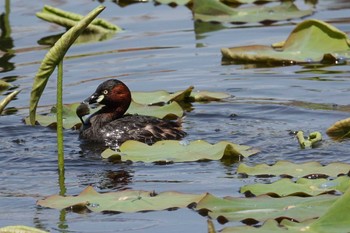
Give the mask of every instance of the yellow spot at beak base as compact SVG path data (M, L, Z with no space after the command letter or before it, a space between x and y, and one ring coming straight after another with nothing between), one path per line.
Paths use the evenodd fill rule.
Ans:
M101 95L97 98L96 102L100 103L104 98L104 95Z

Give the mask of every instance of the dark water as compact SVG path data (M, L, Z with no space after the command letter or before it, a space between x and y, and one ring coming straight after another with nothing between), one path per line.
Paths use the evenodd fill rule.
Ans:
M226 102L193 103L193 111L187 113L184 126L189 135L188 140L202 139L212 142L227 140L252 146L261 150L259 154L243 161L249 164L273 163L279 160L290 160L295 162L318 161L325 164L336 161L349 162L349 141L335 143L326 136L325 130L336 121L348 117L350 77L348 65L316 66L255 67L251 65L221 65L220 48L248 44L270 44L285 39L299 19L268 26L257 24L242 25L194 23L189 9L183 6L173 7L162 5L155 6L153 2L140 3L123 7L106 0L107 9L100 16L126 29L110 39L96 43L74 45L70 50L64 63L64 103L78 102L89 96L98 84L107 78L116 77L127 83L132 90L143 91L163 89L173 92L194 85L196 89L226 92L236 96ZM21 224L36 227L53 232L102 232L149 232L206 232L206 218L188 209L143 213L110 215L97 213L66 213L56 210L39 208L34 203L39 199L59 192L56 151L56 132L50 128L26 126L21 120L28 114L29 95L33 78L48 47L37 43L43 38L65 32L62 28L39 20L35 15L44 6L38 1L10 1L9 23L11 30L6 38L1 37L1 49L11 51L0 59L1 72L0 78L11 82L18 89L22 89L16 100L11 102L12 114L0 116L0 207L0 226ZM65 148L66 164L65 183L68 194L79 194L88 184L100 191L131 189L196 193L208 192L220 196L241 196L238 192L240 185L256 182L255 178L241 179L235 173L238 164L224 164L220 161L183 163L160 165L138 163L130 164L113 164L101 159L97 152L80 144L75 131L67 130L65 134ZM315 14L309 18L326 20L346 33L350 31L350 6L347 1L319 1L315 7ZM320 147L310 150L301 150L290 132L302 129L307 133L317 130L323 133L324 141ZM84 15L98 5L97 1L52 1L44 3L68 10L74 10ZM40 112L46 112L55 102L55 74L49 82L40 103ZM322 108L307 108L304 103L324 104ZM0 3L1 12L5 13L5 2ZM296 1L302 7L306 7L302 1ZM2 92L1 99L9 92Z

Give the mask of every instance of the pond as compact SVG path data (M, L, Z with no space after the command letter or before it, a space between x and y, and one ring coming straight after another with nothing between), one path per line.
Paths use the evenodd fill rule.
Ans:
M103 80L117 78L123 81L134 91L168 90L172 92L185 89L192 85L197 89L230 93L233 97L223 102L193 103L192 110L186 113L184 128L188 134L187 141L201 139L214 143L223 140L248 145L260 150L258 154L243 160L245 164L274 163L281 159L296 162L317 161L326 164L337 161L349 162L349 140L341 143L332 141L325 133L326 129L335 122L349 116L350 68L347 64L329 66L316 64L272 67L248 64L222 65L220 48L253 44L271 44L285 39L301 18L269 25L255 24L217 24L194 22L192 12L185 6L173 6L156 4L152 1L142 1L127 5L117 4L113 1L101 1L107 8L99 16L125 29L109 39L93 43L77 44L71 47L64 62L64 103L80 102L90 95ZM54 232L207 232L207 218L189 209L124 214L76 213L38 207L35 201L59 192L56 143L56 131L47 127L25 125L22 119L28 115L29 97L34 77L43 58L49 47L40 42L45 38L63 33L63 28L40 20L34 15L44 7L41 2L12 0L0 3L2 22L7 18L10 30L5 30L2 26L1 49L10 53L1 53L0 63L1 79L10 82L17 89L23 90L0 118L0 203L2 207L0 214L0 226L15 225L27 225ZM115 191L129 189L161 192L174 191L199 194L207 192L219 196L244 196L238 192L242 185L253 183L260 179L255 177L244 178L235 174L239 163L227 164L220 161L178 163L163 165L144 163L112 163L102 159L99 152L92 147L85 147L78 139L78 131L65 130L65 186L69 195L76 195L89 185L101 192ZM309 17L326 21L345 32L350 32L350 6L347 1L320 1L314 3L315 13ZM306 132L321 131L324 141L317 148L301 150L292 131L302 130ZM84 14L99 5L100 1L50 1L44 3L66 10ZM48 83L40 103L39 113L47 113L56 100L55 73ZM295 1L300 8L308 8L304 1ZM8 91L1 93L0 100L6 95ZM217 229L225 227L215 222Z

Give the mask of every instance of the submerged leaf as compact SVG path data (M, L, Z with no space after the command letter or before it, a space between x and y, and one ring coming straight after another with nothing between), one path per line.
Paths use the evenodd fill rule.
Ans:
M338 121L326 130L327 135L335 140L342 140L350 137L350 118L348 118Z
M105 7L99 6L92 11L85 17L80 21L73 27L63 35L47 53L44 58L34 79L33 85L30 98L30 108L29 110L30 124L34 125L36 121L36 111L39 101L48 81L49 77L53 72L57 65L63 58L69 48L74 42L76 39L85 29L91 22L95 18L103 11Z
M347 176L341 176L334 180L322 179L311 179L301 178L294 182L290 179L285 178L277 181L271 184L255 184L243 186L240 190L241 193L249 192L257 196L265 194L273 196L288 196L292 195L309 196L314 196L322 194L336 191L345 192L349 188L350 182L350 178Z
M51 6L45 5L42 11L37 13L36 16L46 21L58 24L67 28L71 28L72 27L78 22L84 18L84 16L82 15L71 12L65 11L62 10ZM121 31L121 28L108 22L105 20L99 18L95 18L91 23L85 30L91 32L105 34L111 32Z
M20 91L21 90L17 90L15 91L14 91L8 95L3 99L0 102L0 115L2 112L9 103L9 102L15 98Z
M221 50L224 60L231 60L235 62L282 63L292 64L296 63L323 62L334 63L336 59L350 58L350 43L346 33L339 30L328 23L318 20L310 19L312 20L306 20L298 24L288 37L286 41L273 46L256 45L228 48L222 48Z
M229 142L222 141L214 145L202 140L193 141L189 143L173 140L165 140L157 142L152 145L130 140L125 142L120 146L119 151L114 151L110 149L106 149L102 154L102 158L115 159L126 161L131 161L136 162L140 161L145 162L183 162L205 160L218 160L222 159L239 160L241 156L247 157L258 152L253 150L252 150L247 146L234 144Z
M294 177L302 177L315 175L320 176L326 176L337 177L338 175L347 174L350 170L350 164L342 163L339 162L335 163L331 163L325 166L322 165L318 162L308 162L300 164L294 163L287 161L279 161L273 165L261 164L251 167L241 163L237 169L237 173L240 173L250 175L264 175L275 176L286 175Z
M127 190L115 192L101 193L96 192L90 185L77 196L66 196L54 195L38 201L37 205L45 207L60 209L72 208L74 211L75 207L86 208L92 211L97 212L107 211L124 212L128 213L132 212L149 211L164 210L176 208L184 208L193 203L196 203L203 198L204 194L200 195L194 194L188 194L176 192L163 192L158 194L153 192L133 190Z
M237 23L247 23L270 22L292 19L293 18L300 18L312 14L313 10L299 10L292 1L282 1L281 5L275 6L264 6L260 5L249 7L242 8L238 8L234 9L224 4L218 0L195 0L193 5L194 19L206 22L219 22L226 23L230 22Z

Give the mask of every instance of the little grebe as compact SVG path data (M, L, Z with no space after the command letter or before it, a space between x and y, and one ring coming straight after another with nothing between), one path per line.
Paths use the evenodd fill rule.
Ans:
M99 85L94 93L82 103L83 105L97 103L104 105L100 110L90 116L83 122L83 126L80 132L80 138L97 142L102 142L109 146L117 146L127 140L135 140L150 144L160 140L171 139L178 140L184 137L187 134L181 130L181 123L177 121L172 121L160 119L155 117L138 115L124 115L131 103L131 94L129 88L122 82L116 79L112 79L106 81ZM84 107L77 109L77 114L82 120L82 115L88 114L88 111Z

